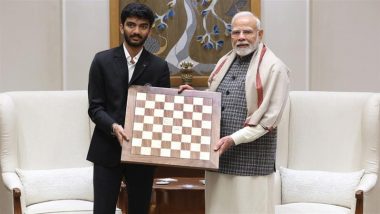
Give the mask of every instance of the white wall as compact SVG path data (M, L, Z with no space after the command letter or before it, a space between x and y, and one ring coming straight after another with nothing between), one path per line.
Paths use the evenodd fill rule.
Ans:
M264 38L268 46L292 69L291 78L292 90L350 91L363 91L380 92L380 0L375 0L262 0L262 19L265 32Z
M54 90L61 89L62 81L61 75L62 71L61 24L61 12L60 5L58 0L42 1L10 1L4 0L0 2L0 21L2 30L0 41L0 91L11 90L38 90L42 89L49 90Z
M262 0L261 5L261 15L264 31L264 38L265 42L279 58L283 60L291 70L291 90L305 90L309 89L309 79L308 36L308 0Z
M313 90L336 91L373 91L380 92L380 0L364 0L326 1L312 1L311 8L311 66L311 87Z
M109 44L109 13L108 0L0 0L0 91L23 90L62 90L87 89L89 67L95 53L108 48Z
M63 18L63 29L64 65L63 71L64 77L64 90L87 89L89 67L95 54L98 52L109 48L109 15L108 0L63 0L63 9L64 13Z

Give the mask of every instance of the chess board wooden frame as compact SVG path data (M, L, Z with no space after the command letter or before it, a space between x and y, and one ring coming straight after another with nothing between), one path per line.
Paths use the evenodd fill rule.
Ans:
M125 131L128 137L129 141L123 143L122 150L121 161L124 162L137 163L155 165L161 165L181 167L212 170L217 170L219 165L219 152L215 152L213 149L220 136L220 121L221 109L220 105L221 101L221 97L220 93L194 90L186 90L179 94L178 93L178 89L164 88L145 86L130 86L128 93L128 97L125 121ZM135 118L136 100L138 93L152 94L170 96L182 96L186 99L185 97L198 98L206 98L207 100L212 102L211 107L212 110L211 115L211 130L209 148L209 159L204 159L202 160L198 159L184 158L166 157L150 155L133 154L132 149L133 133L133 129L135 122ZM142 122L145 128L146 123ZM194 128L200 128L199 126Z

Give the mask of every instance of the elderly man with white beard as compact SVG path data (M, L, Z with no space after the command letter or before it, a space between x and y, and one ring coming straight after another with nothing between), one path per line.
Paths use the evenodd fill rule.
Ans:
M274 213L274 205L273 192L277 136L276 129L281 117L288 96L289 84L289 70L283 62L262 42L263 32L260 25L260 20L250 12L244 11L236 14L231 21L232 26L231 39L233 49L219 60L209 78L209 90L222 93L221 110L221 138L216 144L214 150L220 153L218 172L206 171L206 213L210 214L251 213ZM187 85L180 85L179 92L193 88Z

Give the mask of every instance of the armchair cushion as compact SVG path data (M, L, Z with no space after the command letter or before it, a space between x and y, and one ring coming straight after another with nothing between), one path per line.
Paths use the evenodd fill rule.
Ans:
M27 207L27 213L30 214L52 213L71 213L73 212L78 214L81 213L85 214L89 214L93 213L93 203L88 201L78 200L58 200L56 201L49 201L31 205Z
M27 207L27 212L25 213L32 214L52 213L59 214L57 213L68 214L92 214L93 212L93 202L86 201L80 200L59 200L57 201L52 201L44 202L32 205ZM122 213L120 209L116 208L115 214L120 214Z
M350 208L355 195L355 190L359 183L364 173L364 170L353 172L336 172L318 171L296 170L280 167L281 180L282 184L282 198L283 204L300 202L319 203L333 204Z
M306 214L304 213L311 214L351 214L350 209L344 207L331 205L329 204L309 203L289 203L291 204L277 205L275 208L275 213L278 214Z
M40 170L29 170L15 169L22 183L27 207L32 204L54 200L68 200L73 199L93 201L93 167L85 167L81 168L70 168L62 169Z

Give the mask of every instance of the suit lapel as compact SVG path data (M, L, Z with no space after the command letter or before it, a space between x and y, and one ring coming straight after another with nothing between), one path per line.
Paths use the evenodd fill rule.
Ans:
M131 80L128 85L132 85L142 74L146 68L149 64L149 59L150 57L148 52L144 49L143 50L139 59L137 63L131 79Z
M123 46L123 44L122 44L117 48L115 49L114 56L115 63L117 66L117 74L120 75L127 74L126 76L128 77L128 66L124 51Z

